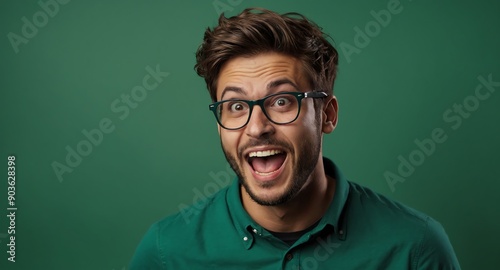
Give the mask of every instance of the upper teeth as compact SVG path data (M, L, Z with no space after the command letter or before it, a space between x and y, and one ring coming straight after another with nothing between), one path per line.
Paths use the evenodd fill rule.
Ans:
M265 151L259 151L251 152L249 153L249 157L265 157L281 153L283 152L280 150L267 150Z

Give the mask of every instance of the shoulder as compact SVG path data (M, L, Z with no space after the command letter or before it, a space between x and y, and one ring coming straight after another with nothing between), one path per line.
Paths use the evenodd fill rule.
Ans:
M227 194L229 189L229 185L210 196L206 197L200 196L198 198L192 205L180 205L178 213L168 216L157 222L158 227L160 231L174 231L178 230L182 231L194 229L201 225L206 226L215 219L228 214L227 209Z
M429 216L420 211L414 209L410 207L385 196L359 184L353 182L349 182L350 187L348 200L349 206L356 214L361 214L367 217L375 218L381 222L386 223L389 221L395 222L395 225L399 225L403 224L408 225L413 225L421 228L425 227Z
M457 258L447 235L442 225L437 221L428 215L422 212L405 205L353 182L349 182L350 188L348 203L349 211L349 226L359 230L374 234L376 239L382 243L385 243L388 247L393 246L400 250L403 249L409 252L412 269L460 269Z
M428 217L426 221L426 226L417 250L414 255L415 257L414 263L415 269L460 269L459 263L455 253L447 235L442 225L432 218Z
M202 198L195 203L189 206L180 207L179 212L165 217L151 225L143 237L137 248L130 264L130 269L164 269L167 264L168 258L178 253L189 252L189 250L184 250L187 246L181 244L199 239L204 227L209 227L217 222L218 218L224 219L226 208L226 200L227 186L212 196Z

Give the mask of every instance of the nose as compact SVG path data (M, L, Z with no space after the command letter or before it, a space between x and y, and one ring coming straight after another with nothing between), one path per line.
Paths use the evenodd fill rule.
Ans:
M249 137L256 138L260 138L274 133L275 131L273 123L269 121L265 114L260 106L254 106L249 121L245 127L245 132Z

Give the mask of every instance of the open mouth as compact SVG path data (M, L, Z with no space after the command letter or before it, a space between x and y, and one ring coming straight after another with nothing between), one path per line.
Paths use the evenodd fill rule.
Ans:
M265 177L266 176L270 176L278 172L282 166L285 161L287 156L286 152L281 150L273 149L274 150L253 151L248 153L247 160L256 175Z

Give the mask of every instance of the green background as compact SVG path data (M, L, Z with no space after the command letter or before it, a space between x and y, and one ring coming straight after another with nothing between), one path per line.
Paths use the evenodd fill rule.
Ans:
M230 16L247 7L260 6L282 12L297 11L314 20L334 39L341 54L339 71L335 89L340 105L339 125L333 134L325 136L324 154L334 159L350 179L429 214L444 225L464 269L493 269L500 264L499 248L500 236L499 184L500 87L470 112L457 129L443 119L443 113L466 100L480 83L477 77L491 74L494 81L500 81L500 3L496 1L459 1L401 0L402 12L392 15L391 21L370 39L369 44L348 57L340 48L341 43L354 46L355 27L362 29L375 19L370 12L386 9L389 1L228 1L73 1L59 5L59 9L26 44L19 44L17 54L8 37L10 32L21 36L25 17L32 22L34 15L43 10L37 1L8 1L0 3L0 55L0 161L3 174L0 184L0 269L125 269L141 237L153 222L176 211L184 204L191 204L196 195L215 183L214 175L223 178L230 174L220 147L215 122L207 106L210 100L203 81L193 72L194 55L206 27L215 25L218 17L217 3L225 4ZM388 170L397 174L399 154L407 159L411 152L419 149L413 141L428 139L435 128L442 128L448 137L404 181L396 183L392 191L384 175ZM73 149L86 138L82 131L96 129L103 118L110 118L114 127L71 172L64 173L60 182L52 166L53 161L65 164L68 146ZM141 84L148 66L157 67L170 74L123 118L110 108L111 103ZM8 263L6 254L7 212L7 155L16 155L16 263Z

